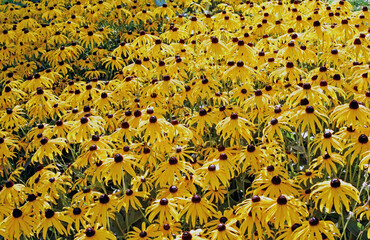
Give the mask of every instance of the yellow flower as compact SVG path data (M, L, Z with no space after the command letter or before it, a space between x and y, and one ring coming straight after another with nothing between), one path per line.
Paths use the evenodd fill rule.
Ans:
M88 227L85 229L83 229L78 232L75 237L74 240L115 240L117 239L114 235L113 233L108 231L103 228L98 228Z
M302 217L307 217L308 213L307 209L303 205L303 203L298 200L288 196L281 195L275 200L271 200L267 203L268 205L265 211L265 222L273 221L275 228L280 229L284 227L286 221L290 225L295 223L300 222Z
M342 205L346 206L345 207L346 211L349 211L349 205L350 201L349 197L358 202L359 202L359 194L358 190L349 183L347 183L337 178L333 178L332 180L318 183L313 186L313 190L311 194L312 198L319 207L320 211L323 211L324 207L325 207L326 212L330 212L334 205L335 210L338 214L342 212Z
M133 229L135 231L132 231L128 232L128 240L148 240L153 239L151 238L155 236L156 229L156 225L153 224L148 226L148 228L145 223L146 222L142 222L141 229L138 228L134 226Z
M108 183L108 181L112 180L113 184L119 185L122 186L126 183L123 182L126 174L127 173L132 176L136 176L135 172L134 167L139 167L139 165L135 162L135 158L133 156L126 154L122 155L118 153L116 154L115 154L113 158L108 158L106 163L102 171L103 176L104 175L106 183Z
M325 235L328 239L333 240L340 237L340 233L336 226L335 226L333 222L329 221L324 221L320 220L315 217L311 217L308 221L304 221L302 225L296 229L295 230L293 234L293 240L297 240L302 238L303 237L308 240L314 240L321 237L323 240Z
M331 114L331 121L336 122L336 126L343 126L345 122L347 126L351 125L355 125L359 124L362 125L368 122L369 117L370 113L370 110L364 106L360 104L355 100L353 100L348 104L346 104L340 105L334 108L333 112Z
M151 206L146 209L146 210L148 217L149 222L153 222L154 218L158 216L158 220L159 224L164 224L165 222L169 222L173 220L177 221L179 220L178 216L176 200L173 198L167 199L169 198L163 198L161 199L157 199L153 202L152 202Z
M103 227L106 227L110 218L115 220L115 216L114 213L117 212L118 200L116 196L114 195L101 194L98 199L94 204L92 204L87 213L88 216L92 216L90 218L91 222L96 222L100 223Z
M208 189L206 188L214 189L218 189L221 185L225 186L229 186L229 183L227 178L227 174L225 173L225 169L221 168L220 168L219 164L218 164L214 162L209 162L205 164L201 168L197 169L196 172L202 179L202 185L203 189Z
M196 219L199 219L200 223L203 224L210 218L215 211L215 205L209 202L206 198L201 198L197 193L190 198L184 199L184 201L186 201L184 208L180 211L180 216L184 216L185 215L186 222L190 222L190 218L192 226L195 226Z
M180 160L175 157L171 157L166 161L161 163L156 171L154 176L152 177L154 178L156 182L156 186L158 185L162 187L168 184L172 184L176 178L177 179L178 179L182 177L182 173L186 175L187 176L189 176L189 174L194 174L194 171L190 164L190 163Z
M45 211L43 212L41 220L38 225L36 232L38 235L42 230L42 238L46 238L48 230L51 227L55 228L55 229L59 234L64 235L68 235L67 231L61 222L61 221L69 223L70 219L59 212L55 212L51 209L45 209Z
M31 159L32 162L36 162L43 163L43 160L46 158L50 160L54 158L54 156L59 156L63 155L62 150L66 150L68 153L68 146L65 139L61 138L53 139L48 139L47 137L43 137L40 141L41 145L40 146L34 154Z
M22 237L21 236L30 238L34 234L34 230L35 224L34 220L30 214L22 209L14 208L11 213L2 223L2 227L4 228L5 232L5 237L12 240L15 239L19 239Z
M332 170L333 172L333 173L337 173L337 168L336 164L338 164L342 166L343 167L345 162L343 156L340 155L336 153L329 154L326 152L325 154L313 160L312 165L313 168L318 168L318 169L321 173L323 169L330 175L328 176L332 176Z
M230 144L234 146L234 142L238 144L239 146L241 140L243 139L250 143L253 140L251 131L254 129L253 123L252 123L246 119L241 117L236 113L232 113L231 116L226 118L219 123L218 123L216 127L217 133L221 135L224 140L225 144L226 140L230 140Z

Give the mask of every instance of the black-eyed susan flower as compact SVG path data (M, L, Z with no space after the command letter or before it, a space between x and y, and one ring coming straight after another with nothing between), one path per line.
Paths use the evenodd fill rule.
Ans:
M75 240L101 240L115 240L117 239L112 232L110 232L103 228L95 227L88 227L85 229L83 229L78 232L75 237Z
M217 124L216 128L218 133L224 138L224 142L229 139L232 146L234 142L238 144L240 144L241 139L245 139L248 143L252 141L252 137L253 123L252 123L246 119L241 117L239 117L237 113L233 113L230 115L231 116L226 118L218 124Z
M299 110L296 115L292 117L292 121L294 121L295 128L297 129L301 129L303 132L306 128L313 133L316 133L316 127L322 131L323 129L323 124L321 123L326 123L328 118L321 110L314 107L315 106L308 105L305 109Z
M70 232L72 229L73 228L77 230L80 230L80 226L81 226L85 229L87 228L89 220L88 216L86 215L88 208L87 210L87 206L82 206L84 205L80 204L74 207L66 208L65 214L73 220L71 221L70 221L67 227L67 231Z
M369 115L370 114L370 110L361 104L359 104L356 100L352 100L349 104L346 104L340 105L336 107L335 108L331 114L331 118L333 122L335 122L337 126L342 126L345 122L347 125L353 125L366 123Z
M123 182L124 178L124 175L127 173L131 175L131 176L135 176L136 174L134 168L138 166L134 160L136 159L133 156L125 154L123 155L116 153L113 158L108 158L104 168L103 173L106 179L106 181L112 180L114 184L122 186L126 183Z
M3 227L5 231L6 236L5 234L4 236L10 239L20 239L21 237L22 236L27 237L31 237L32 236L34 231L33 228L35 227L35 223L29 212L27 212L22 209L14 208L11 212L9 216L3 221Z
M177 206L175 202L175 199L171 198L170 199L166 198L162 198L160 199L156 199L152 204L147 210L148 219L151 223L157 216L159 224L163 224L167 222L171 222L173 220L178 221L178 214L177 209L176 211Z
M137 227L133 227L133 231L130 231L128 234L128 239L131 240L150 240L152 236L153 237L155 236L156 226L157 225L151 224L153 225L146 226L146 224L144 221L141 226L141 229Z
M54 156L58 156L62 155L62 151L63 149L68 151L68 146L65 139L61 138L53 139L48 139L47 137L43 137L40 141L40 146L34 154L32 158L32 162L37 162L42 163L45 158L50 159L48 160L53 159Z
M128 212L131 207L136 210L143 207L138 198L138 197L142 198L146 198L147 197L147 193L138 191L135 191L131 189L127 189L124 193L124 196L120 199L119 200L119 204L116 208L121 209L123 206L125 209L126 213Z
M333 134L333 131L327 130L321 135L317 135L313 141L312 144L314 146L312 149L315 153L320 149L322 153L327 152L331 156L333 152L332 149L334 149L339 152L341 152L343 148L343 146L338 135Z
M197 219L199 219L200 223L205 223L210 216L215 212L215 209L214 204L210 203L207 199L203 197L203 198L197 194L195 194L190 198L184 199L186 202L183 208L180 213L180 217L181 216L185 215L186 219L186 221L190 223L194 226Z
M97 200L89 209L87 213L87 215L91 216L90 218L92 222L96 221L102 224L103 228L105 225L106 227L109 220L109 218L115 219L114 213L118 210L116 208L118 204L118 198L114 195L101 194Z
M162 224L157 224L159 232L156 234L156 237L163 237L172 240L174 239L174 236L179 235L181 232L181 225L180 223L171 221L172 222L166 222Z
M344 158L340 154L334 153L330 154L326 152L326 153L313 160L312 165L313 168L318 168L319 171L322 171L324 169L331 177L333 171L334 174L336 174L338 169L337 166L337 164L343 167L344 165Z
M163 162L159 165L155 175L154 178L156 182L156 185L162 186L162 187L168 184L172 184L176 178L181 178L183 173L184 174L189 177L189 174L194 174L194 171L189 162L186 162L175 157L170 157L169 159Z
M349 183L347 183L337 178L333 178L332 180L318 183L314 185L314 189L311 194L311 195L315 202L319 207L322 212L325 206L326 212L330 212L334 205L335 212L341 213L343 204L345 208L348 212L349 210L350 198L358 202L359 200L359 194L358 190Z
M43 213L42 212L42 217L38 225L36 233L39 234L42 230L42 238L46 238L48 230L51 227L55 228L55 230L59 233L63 235L68 235L68 233L66 229L61 222L62 221L67 222L67 224L70 220L69 218L65 216L60 212L56 212L51 209L45 209Z
M344 157L350 156L350 163L352 164L356 158L358 156L362 157L362 155L366 152L370 150L370 145L368 136L364 134L362 134L358 136L357 140L355 139L354 139L348 144L347 144L345 148L347 149L346 154L345 152Z
M265 215L266 221L273 221L275 228L283 228L286 221L290 226L295 222L300 222L302 217L307 217L308 213L307 209L303 205L303 203L293 198L284 195L280 195L277 200L273 199L269 202L267 208L266 206ZM295 211L298 207L299 211Z
M296 228L293 234L293 238L291 238L295 240L298 239L303 236L308 239L315 239L319 238L324 239L323 235L324 236L325 236L329 239L333 240L340 237L340 235L339 231L332 221L328 221L320 220L315 217L311 217L308 221L304 221L300 227Z
M213 162L209 162L205 164L200 168L196 170L199 175L203 180L202 185L203 189L205 189L209 187L212 189L218 189L221 185L226 186L228 186L227 174L225 173L225 169L221 168L219 164Z

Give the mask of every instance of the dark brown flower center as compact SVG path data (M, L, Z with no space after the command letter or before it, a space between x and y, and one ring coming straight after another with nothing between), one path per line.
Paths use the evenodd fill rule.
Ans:
M254 145L248 145L247 147L247 151L250 152L250 153L255 151L256 149Z
M275 185L277 185L281 184L281 178L279 176L275 176L271 179L271 183Z
M55 214L55 212L54 211L50 209L46 209L45 212L45 217L49 219L53 217Z
M212 164L210 166L209 164L208 170L212 172L216 170L216 166Z
M82 211L79 207L77 207L73 209L73 214L76 215L80 215Z
M105 204L108 203L110 199L108 195L106 194L102 194L101 196L100 194L99 201L101 204Z
M21 210L16 208L16 209L13 210L12 215L14 218L18 218L22 216L22 211Z
M309 223L311 226L315 226L319 224L319 220L315 217L313 217L309 219Z
M93 237L95 234L95 230L94 229L89 227L89 228L86 229L85 234L87 237Z
M226 225L224 223L220 223L217 227L217 230L220 231L225 231L226 229Z
M333 188L339 188L341 185L341 181L337 178L335 178L330 181L330 186Z
M187 231L183 233L182 236L182 240L191 240L192 238L192 234L191 236L190 232Z
M359 104L356 100L352 100L349 104L350 109L351 109L355 110L359 108Z
M195 194L192 198L192 202L195 203L200 203L201 199L201 197L197 194Z
M277 202L279 205L283 205L287 204L288 201L286 197L282 195L278 197Z
M176 157L170 157L169 162L170 165L174 165L178 163L178 161Z
M368 143L368 138L365 134L361 134L358 138L358 142L362 144L364 144Z
M160 205L164 206L168 205L168 199L166 198L162 198L160 201Z

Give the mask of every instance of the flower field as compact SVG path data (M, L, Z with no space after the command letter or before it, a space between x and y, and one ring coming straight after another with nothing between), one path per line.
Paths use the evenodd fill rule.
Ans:
M346 0L327 2L316 0L221 1L199 0L50 0L32 1L20 0L0 3L0 221L0 240L45 240L49 239L88 240L308 240L370 240L370 127L370 13L367 6L354 6Z

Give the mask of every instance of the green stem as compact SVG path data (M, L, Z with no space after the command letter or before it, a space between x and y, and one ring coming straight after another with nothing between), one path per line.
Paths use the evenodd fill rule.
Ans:
M310 149L311 151L310 146L310 137L311 133L309 127L307 127L308 129L307 135L308 133L307 140L307 157L308 167L310 167L311 158L311 154Z
M228 205L229 209L231 207L230 200L230 193L228 187L227 189L227 195Z
M344 215L342 212L341 216L341 220L343 225L344 225L342 233L340 240L344 237L345 240L347 240L347 237L345 233L346 228L349 221L348 219L346 223L345 223L344 219Z
M342 235L340 239L341 240L343 237L343 235L345 240L347 239L347 238L345 234L345 232L350 220L350 217L348 217L347 221L344 226L342 233ZM352 213L356 209L358 202L356 201L353 207ZM360 189L359 196L361 196L361 194L365 187L364 187L365 185ZM364 182L367 182L368 175L366 174ZM342 221L344 221L343 213L342 215L341 213Z
M59 239L58 238L58 236L54 227L51 229L53 229L54 237L55 235L55 240Z

